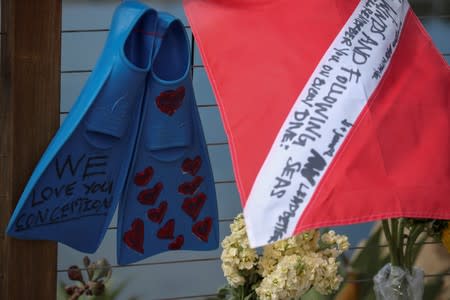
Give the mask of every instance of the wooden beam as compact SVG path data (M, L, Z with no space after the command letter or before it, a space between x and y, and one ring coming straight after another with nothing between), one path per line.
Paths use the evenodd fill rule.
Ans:
M4 234L7 223L24 187L36 164L59 125L60 69L61 35L61 0L0 0L2 5L0 85L0 257L0 299L56 299L56 262L57 246L55 242L37 241L26 241L9 238Z

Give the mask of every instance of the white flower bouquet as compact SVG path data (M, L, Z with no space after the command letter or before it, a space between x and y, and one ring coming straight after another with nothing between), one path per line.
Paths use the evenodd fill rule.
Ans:
M242 214L239 214L231 225L231 234L224 239L222 243L223 251L221 256L223 272L229 284L221 289L218 295L218 299L243 299L247 300L256 299L266 300L287 299L297 299L313 288L321 294L327 295L338 289L343 279L339 274L339 263L336 258L349 248L348 238L343 235L338 235L333 230L322 234L317 230L312 230L293 237L264 247L262 255L250 247Z

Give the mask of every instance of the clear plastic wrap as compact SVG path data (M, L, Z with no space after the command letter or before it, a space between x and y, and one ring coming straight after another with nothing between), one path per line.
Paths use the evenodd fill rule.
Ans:
M410 272L401 267L393 266L389 263L382 268L374 277L374 288L377 300L422 300L424 289L424 271L418 268L413 268L412 272Z

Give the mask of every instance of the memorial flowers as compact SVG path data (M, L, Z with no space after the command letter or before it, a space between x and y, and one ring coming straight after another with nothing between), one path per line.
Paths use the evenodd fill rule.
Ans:
M329 294L338 289L343 279L339 272L339 264L338 257L349 248L348 238L331 231L322 234L317 230L308 231L294 237L265 246L260 255L255 249L251 249L248 241L243 215L239 214L231 225L231 234L224 239L222 243L223 251L221 256L223 272L229 284L219 291L219 298L272 300L277 299L297 299L312 288L322 294Z

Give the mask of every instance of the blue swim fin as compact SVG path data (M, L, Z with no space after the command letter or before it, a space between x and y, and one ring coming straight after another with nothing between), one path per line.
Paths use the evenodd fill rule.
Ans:
M123 192L136 140L147 75L151 65L151 58L154 47L154 34L145 34L155 32L157 21L157 12L135 1L124 1L115 11L109 35L100 58L80 95L66 119L46 150L28 182L8 225L7 232L10 236L23 239L41 239L58 241L83 252L94 252L101 242Z
M219 243L217 203L214 181L204 136L194 95L190 71L190 58L189 41L182 23L169 14L159 13L157 36L162 37L157 43L151 71L148 78L141 125L134 157L124 195L119 207L117 241L118 264L128 264L168 250L209 250L217 248Z

